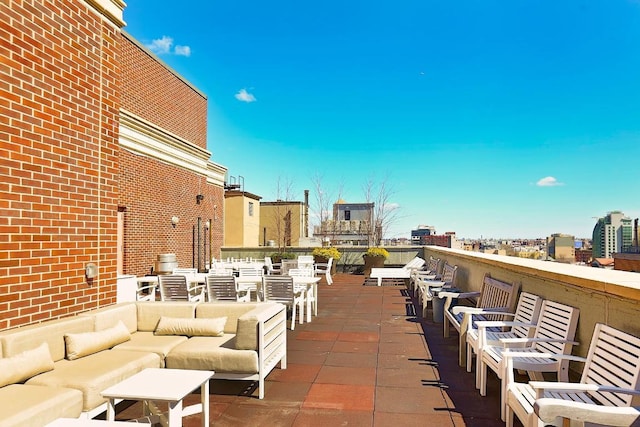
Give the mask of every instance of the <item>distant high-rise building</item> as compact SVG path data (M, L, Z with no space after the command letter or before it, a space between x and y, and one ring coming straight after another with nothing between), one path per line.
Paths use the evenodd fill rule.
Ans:
M624 215L621 211L613 211L608 213L605 217L599 218L593 229L593 251L593 258L611 258L614 253L624 252L633 245L633 231L632 220Z
M435 227L431 226L423 225L419 225L417 229L411 231L411 243L415 245L420 245L423 236L435 235L436 233Z
M553 234L548 238L547 251L549 256L557 261L570 262L575 262L575 237L571 235L556 233L558 234Z

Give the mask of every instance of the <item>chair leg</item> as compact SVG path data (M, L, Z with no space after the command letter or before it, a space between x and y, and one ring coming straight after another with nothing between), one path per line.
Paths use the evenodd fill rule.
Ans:
M467 344L466 362L466 366L467 372L471 372L472 368L473 350L471 345L468 341Z
M293 303L292 306L292 313L291 326L291 330L293 330L295 329L296 311L296 303Z

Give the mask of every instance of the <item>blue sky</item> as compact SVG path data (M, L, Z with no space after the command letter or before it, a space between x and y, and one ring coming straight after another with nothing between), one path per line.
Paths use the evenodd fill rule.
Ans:
M208 149L213 153L212 160L228 168L230 176L244 178L244 189L269 201L289 194L293 200L303 200L304 189L310 189L313 206L318 182L328 198L364 203L366 183L385 184L394 218L386 237L406 237L420 224L435 226L437 232L455 231L459 237L534 238L561 232L590 238L596 217L618 209L633 218L640 216L640 0L550 1L513 0L455 1L443 0L349 1L306 2L282 0L187 1L131 0L125 10L126 31L155 52L165 62L208 96Z

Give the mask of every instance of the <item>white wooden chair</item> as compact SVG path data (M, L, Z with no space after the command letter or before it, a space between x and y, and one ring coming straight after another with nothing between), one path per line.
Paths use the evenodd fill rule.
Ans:
M423 269L414 269L411 274L411 277L409 283L409 290L412 297L417 297L417 285L418 281L425 280L434 280L438 278L440 274L441 260L440 258L435 258L431 256L425 265Z
M487 320L496 320L501 319L498 313L507 312L514 312L519 288L518 284L505 282L494 278L487 272L483 277L480 291L468 292L440 291L437 297L446 299L444 305L443 337L448 337L451 325L457 330L459 337L459 365L464 366L466 362L466 337L469 322L473 321L471 315L480 311L491 311L497 313L493 315L482 315ZM475 307L460 305L452 306L454 301L462 299L476 299Z
M197 268L175 268L172 270L172 274L195 275L198 271Z
M247 291L248 293L255 292L256 300L261 300L261 290L262 278L264 274L264 269L253 267L238 267L238 276L236 282L238 291Z
M192 286L187 278L184 274L172 274L170 275L159 275L158 277L161 299L163 301L197 301L202 302L205 300L204 287L200 286Z
M505 419L506 390L513 375L509 375L504 355L508 352L513 356L512 365L514 369L526 371L530 379L539 381L544 379L543 374L555 372L559 381L568 381L568 374L569 360L550 357L517 357L518 353L527 354L533 353L570 355L573 345L579 344L574 340L580 309L544 299L533 338L506 338L500 339L500 345L491 346L487 345L483 346L477 361L477 367L480 371L480 394L485 397L487 385L487 369L491 369L501 380L501 418ZM479 334L485 334L484 325L478 324ZM506 326L510 326L510 322L494 322Z
M542 305L543 299L537 295L521 291L518 301L515 312L511 313L500 313L499 317L506 318L511 318L508 328L503 321L496 321L478 320L490 315L495 315L495 311L491 310L480 310L471 314L472 321L468 322L468 327L466 337L467 348L466 355L467 358L466 363L467 372L472 372L472 366L473 354L481 354L481 349L487 345L500 345L500 340L506 338L532 338L535 333L535 327L537 323ZM476 388L480 388L480 369L476 369ZM480 330L478 325L483 326ZM482 333L478 332L482 329Z
M315 263L315 275L320 276L324 275L328 285L331 285L333 282L331 275L331 271L334 258L330 257L327 263Z
M304 287L305 294L304 296L306 305L307 315L307 321L310 322L311 320L311 313L317 316L317 284L315 283ZM307 268L298 268L296 269L289 269L288 275L292 277L314 277L315 272ZM294 283L294 288L298 289ZM302 317L302 312L300 314ZM302 287L299 288L302 290Z
M574 421L578 424L591 423L612 426L628 426L640 424L640 408L631 406L640 393L640 339L636 337L606 325L598 323L595 327L588 353L586 358L568 355L540 355L530 354L529 357L549 356L568 361L577 361L585 363L579 383L532 381L528 383L516 383L511 381L508 387L506 396L507 410L506 425L510 427L513 423L513 416L516 415L525 427L532 427L554 422L559 417ZM515 365L510 362L519 360L509 358L507 365L511 376Z
M281 272L281 264L279 263L273 263L272 259L269 255L264 258L264 264L266 268L266 274L270 275L273 274L280 274Z
M447 289L453 287L457 273L458 267L445 262L441 275L430 279L431 275L424 276L422 275L417 275L418 279L416 283L418 292L418 300L420 301L422 309L422 316L426 318L427 309L429 301L432 301L434 296L431 288L438 288Z
M207 275L205 278L208 300L209 302L216 301L233 301L250 302L250 294L248 290L239 290L236 282L236 278L232 275L225 276L217 275Z
M264 275L262 287L263 289L264 300L282 303L292 310L291 326L291 330L295 330L296 313L299 312L299 323L303 324L304 296L304 292L294 290L293 277L287 276Z
M310 255L299 255L297 259L297 268L303 269L307 269L313 271L314 269L314 257Z

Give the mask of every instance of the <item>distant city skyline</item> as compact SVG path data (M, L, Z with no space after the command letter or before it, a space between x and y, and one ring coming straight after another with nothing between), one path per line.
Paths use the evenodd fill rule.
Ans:
M596 219L618 209L632 218L640 217L639 168L633 165L640 157L640 1L589 2L570 0L560 2L407 0L400 2L340 2L333 0L317 3L282 1L182 2L140 0L127 3L124 14L127 31L208 97L208 146L214 161L228 168L230 177L243 177L244 189L270 201L278 199L278 181L288 183L294 200L302 200L304 189L311 189L313 203L314 177L320 175L326 195L353 203L366 201L363 188L367 182L384 183L394 192L388 207L398 209L398 219L385 237L410 237L411 229L425 223L443 232L454 230L459 237L532 238L561 233L590 237Z

